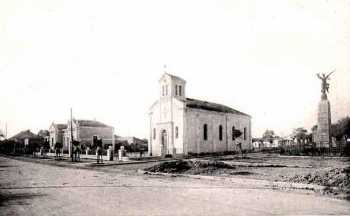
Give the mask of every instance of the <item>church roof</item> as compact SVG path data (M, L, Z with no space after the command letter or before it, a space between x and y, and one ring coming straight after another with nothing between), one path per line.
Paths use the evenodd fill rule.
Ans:
M224 105L210 102L204 101L199 100L190 98L186 98L186 107L196 109L200 109L209 111L213 111L227 113L231 113L240 115L249 116L250 118L250 115L244 113L229 107Z
M163 77L164 76L166 75L171 77L172 78L180 80L184 82L186 82L184 79L178 76L173 75L169 73L165 72L160 79L160 81Z

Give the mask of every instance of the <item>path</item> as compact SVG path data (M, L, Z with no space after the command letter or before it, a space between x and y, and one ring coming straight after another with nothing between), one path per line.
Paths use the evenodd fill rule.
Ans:
M348 201L332 199L327 197L297 193L279 191L266 188L249 187L236 184L228 184L216 181L182 178L148 176L126 173L121 170L117 172L111 172L81 169L74 169L21 161L0 157L0 215L7 215L257 215L286 214L311 214L315 215L326 214L350 214L350 206Z

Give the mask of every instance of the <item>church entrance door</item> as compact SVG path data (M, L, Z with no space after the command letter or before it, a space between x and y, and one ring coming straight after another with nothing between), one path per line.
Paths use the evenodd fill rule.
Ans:
M161 135L161 153L163 157L167 154L168 154L167 138L167 134L166 130L162 130Z

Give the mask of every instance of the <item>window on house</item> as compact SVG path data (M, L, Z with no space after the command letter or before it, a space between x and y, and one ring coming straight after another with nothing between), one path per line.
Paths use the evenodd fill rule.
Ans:
M207 131L207 124L204 124L203 129L203 139L206 140L207 140L208 136Z
M178 85L175 85L175 94L177 97L178 93Z
M178 138L179 133L178 128L176 125L175 130L175 137Z
M245 126L244 131L244 140L248 139L247 138L246 136L247 134L247 130Z
M179 96L182 96L182 86L180 84L178 87L178 92L179 90L178 94L179 92Z
M221 141L223 138L223 132L222 125L219 125L219 140Z
M153 139L156 139L156 129L154 127L153 132Z
M235 132L235 127L233 125L232 130L232 140L235 140L235 135L236 137Z

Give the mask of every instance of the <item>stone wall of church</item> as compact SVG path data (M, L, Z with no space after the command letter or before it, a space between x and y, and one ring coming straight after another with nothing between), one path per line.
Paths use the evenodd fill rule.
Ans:
M165 98L159 101L151 108L150 115L150 140L148 148L150 152L154 156L158 156L162 154L162 146L161 141L162 131L166 131L167 136L166 137L167 149L167 153L172 154L183 154L183 136L184 132L183 121L183 102L176 99L165 99ZM176 137L176 131L178 132Z
M156 102L150 111L150 135L149 139L148 148L149 154L153 156L157 156L161 155L160 135L160 127L162 127L158 124L160 121L160 116L161 114L160 109L159 102Z
M184 152L183 146L184 140L184 104L183 102L176 99L174 99L173 102L173 128L174 146L175 150L174 150L176 154L183 154Z
M251 122L250 117L241 115L196 109L187 109L185 114L186 122L185 121L186 127L186 138L184 144L187 152L195 153L214 152L220 152L237 150L237 143L242 143L242 149L251 149ZM232 138L232 128L233 126L242 132L242 136L234 140ZM204 139L204 124L208 125L207 126L207 140ZM222 140L220 140L219 135L219 130L220 124L222 127ZM244 129L246 134L244 135Z

